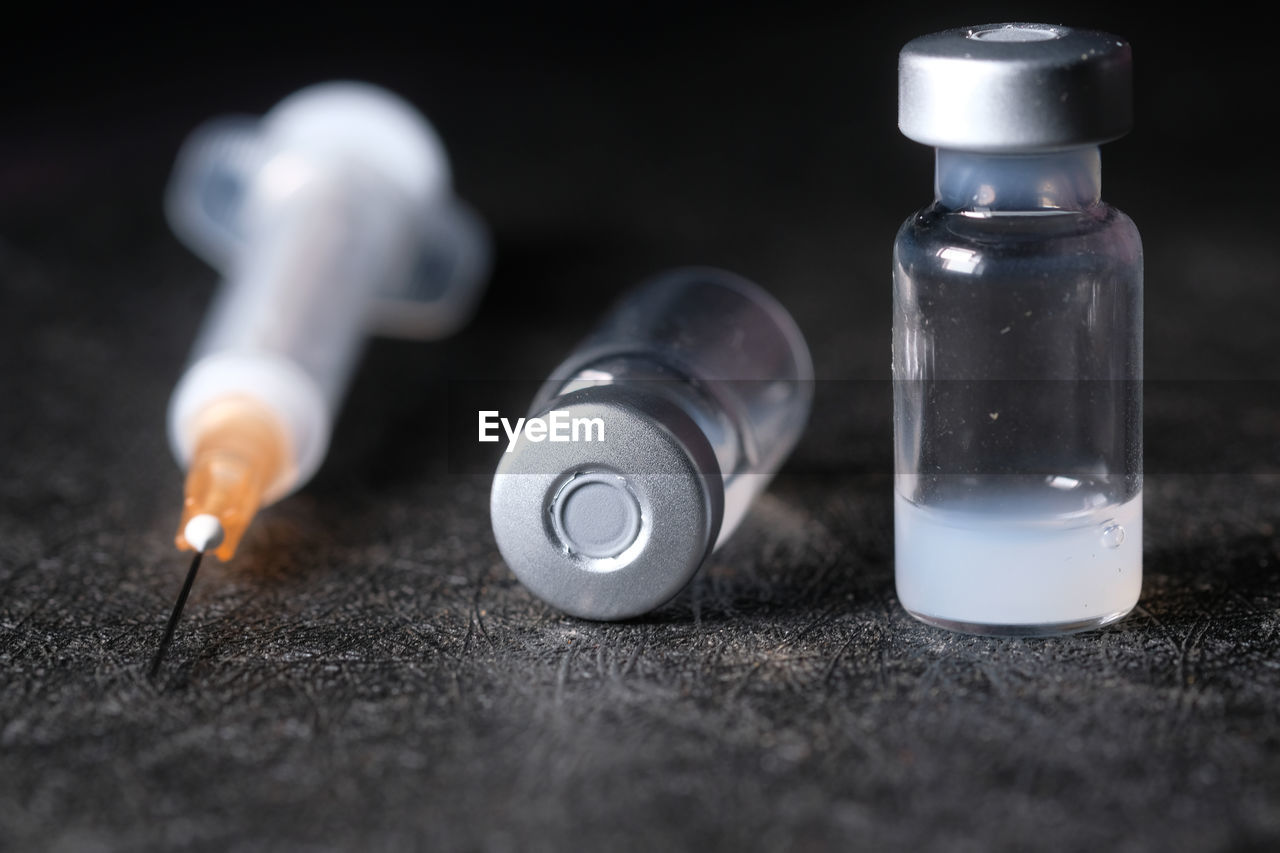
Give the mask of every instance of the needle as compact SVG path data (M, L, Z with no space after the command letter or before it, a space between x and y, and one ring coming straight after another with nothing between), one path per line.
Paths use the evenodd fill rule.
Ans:
M205 551L218 545L223 537L223 531L220 521L214 516L201 514L194 517L187 523L184 533L189 543L197 549L170 617L160 644L151 662L149 670L149 677L154 679L158 671L182 613Z

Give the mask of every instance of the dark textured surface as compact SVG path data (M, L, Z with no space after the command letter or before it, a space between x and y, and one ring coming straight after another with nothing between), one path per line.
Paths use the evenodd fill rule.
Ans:
M1280 841L1280 491L1274 319L1280 315L1280 254L1253 152L1237 157L1223 120L1238 115L1237 140L1264 119L1234 109L1230 55L1189 56L1138 20L1087 19L1131 36L1140 62L1139 131L1104 151L1105 195L1135 217L1148 244L1148 443L1146 583L1138 612L1118 626L1085 636L1036 641L972 639L928 629L906 618L893 596L888 394L888 252L898 221L928 198L929 156L893 133L893 55L902 40L956 19L904 13L873 30L855 14L788 19L724 11L676 27L516 21L492 33L463 27L417 41L386 21L333 54L324 40L277 62L265 33L233 60L201 41L184 65L181 43L142 57L112 53L122 80L52 77L48 104L26 91L0 154L0 848L13 850L286 849L822 848L913 849L1273 849ZM499 254L495 281L471 329L445 344L376 343L360 371L326 467L308 489L262 514L233 563L205 565L159 681L143 675L187 562L171 549L181 484L164 440L163 410L215 278L166 234L157 202L173 149L195 120L218 111L262 109L299 84L339 73L366 76L407 93L435 119L454 155L460 189L494 224ZM488 478L443 453L450 390L470 380L537 380L623 287L660 268L689 261L725 265L772 288L807 331L821 380L813 425L788 468L688 591L652 617L616 626L569 620L530 598L502 565L487 525ZM218 59L227 80L211 87L192 68ZM498 408L519 410L523 392L497 382Z

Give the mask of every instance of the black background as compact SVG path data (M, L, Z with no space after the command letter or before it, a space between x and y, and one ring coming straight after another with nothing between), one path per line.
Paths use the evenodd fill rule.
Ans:
M1275 322L1280 315L1275 218L1273 20L1219 5L1195 20L1113 4L844 7L658 3L632 9L505 4L287 9L247 5L146 13L21 10L6 19L0 192L0 847L53 849L402 847L560 849L572 845L918 848L1267 849L1280 837L1280 672ZM899 222L930 199L931 153L896 133L896 50L914 34L1012 18L1110 29L1135 45L1136 130L1103 150L1104 196L1137 221L1147 249L1147 578L1141 606L1124 624L1087 636L1041 641L967 639L930 630L907 619L893 598L888 404L889 252ZM331 78L364 79L398 91L429 115L449 147L458 189L490 222L498 249L492 284L471 327L442 344L375 341L356 379L324 470L306 490L262 514L234 562L204 569L160 681L142 675L184 567L170 545L181 489L163 434L164 408L217 277L169 236L158 204L175 150L195 123L222 112L261 113L296 87ZM690 263L721 265L763 283L791 309L811 343L819 382L812 426L786 470L688 592L650 618L613 626L568 620L528 596L502 565L487 525L487 477L446 453L450 400L483 379L511 412L622 289L663 268Z

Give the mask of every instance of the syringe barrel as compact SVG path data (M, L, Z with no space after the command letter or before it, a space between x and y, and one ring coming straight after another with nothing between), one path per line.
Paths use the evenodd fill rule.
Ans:
M232 260L194 346L190 366L176 390L170 412L171 435L180 458L189 457L191 438L185 435L186 423L208 405L231 394L255 397L277 413L294 457L279 481L267 487L268 502L304 484L323 459L334 417L362 348L374 295L407 274L421 226L409 202L388 180L354 163L318 167L303 158L281 153L265 165L247 194L241 220L246 238L242 249Z
M181 151L165 198L168 218L177 236L224 275L169 408L169 437L178 462L187 469L216 421L219 435L227 436L225 418L209 412L254 411L252 420L275 419L285 449L283 466L262 483L262 503L269 503L304 485L323 460L333 421L368 333L427 340L451 334L469 318L488 272L489 243L483 222L452 194L448 157L434 129L411 105L377 86L341 81L310 86L288 97L260 119L228 117L212 120L192 134ZM229 409L217 405L235 397L251 405Z
M328 411L334 411L344 392L365 335L372 298L391 281L406 277L418 229L414 213L393 186L378 187L381 177L350 168L307 178L304 184L281 196L273 190L271 175L264 175L247 208L251 238L225 281L192 353L197 358L224 352L259 353L291 360L315 383Z

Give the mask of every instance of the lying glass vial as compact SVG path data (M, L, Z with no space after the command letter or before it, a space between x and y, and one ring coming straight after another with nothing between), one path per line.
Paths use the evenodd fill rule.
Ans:
M798 440L808 417L813 391L811 357L798 327L778 302L753 283L721 270L692 268L669 272L629 293L547 381L534 400L529 417L582 426L575 441L532 441L523 434L499 464L491 491L491 515L496 541L507 564L530 592L564 612L591 620L618 620L639 616L667 602L689 583L708 555L729 536Z

